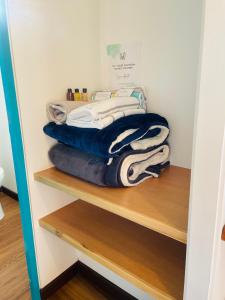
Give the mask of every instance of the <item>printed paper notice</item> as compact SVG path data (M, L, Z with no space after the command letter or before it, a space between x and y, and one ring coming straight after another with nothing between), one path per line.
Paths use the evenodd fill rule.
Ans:
M107 54L109 62L109 68L111 79L111 84L112 88L135 86L138 84L138 73L140 54L140 45L137 43L130 43L128 44L112 44L107 46Z

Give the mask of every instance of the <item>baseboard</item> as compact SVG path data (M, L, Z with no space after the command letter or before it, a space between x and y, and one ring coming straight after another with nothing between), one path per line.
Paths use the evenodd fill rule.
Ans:
M46 300L51 296L59 289L78 274L81 274L91 282L92 282L95 287L99 289L103 295L105 295L107 299L112 300L138 300L132 296L122 289L115 285L111 282L78 260L76 263L75 263L56 278L46 286L40 290L41 298L42 300Z
M0 192L4 192L3 193L17 201L19 200L18 195L17 193L3 186L0 188Z
M78 261L78 270L79 274L81 274L91 282L92 282L94 286L98 288L106 297L109 300L137 300L137 299L122 289L105 278L84 264L82 262Z
M69 281L77 274L79 267L79 263L77 262L75 263L52 281L50 283L40 290L41 299L44 300L48 299L51 296L59 289Z

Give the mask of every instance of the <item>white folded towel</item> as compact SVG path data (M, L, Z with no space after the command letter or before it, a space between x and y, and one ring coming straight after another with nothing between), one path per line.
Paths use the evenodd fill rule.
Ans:
M60 125L66 122L67 117L68 113L77 108L81 106L86 105L91 102L83 101L53 101L49 103L48 103L46 108L49 121L55 122L56 124Z
M77 108L73 110L67 115L67 119L66 123L70 126L74 126L84 128L95 128L102 129L106 127L118 119L125 116L137 114L144 114L145 110L140 107L140 102L134 97L115 97L110 99L96 102Z

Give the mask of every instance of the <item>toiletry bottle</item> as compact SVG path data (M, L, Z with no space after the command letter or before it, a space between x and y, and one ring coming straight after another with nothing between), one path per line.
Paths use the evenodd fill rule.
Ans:
M88 101L89 100L88 97L87 88L83 88L82 93L82 99L80 100L84 101Z
M75 89L74 97L76 101L80 101L81 99L81 93L80 93L78 88Z
M113 97L117 97L116 96L117 91L115 90L113 90L111 94L111 98Z
M68 101L73 101L74 100L74 96L71 88L68 88L66 97Z

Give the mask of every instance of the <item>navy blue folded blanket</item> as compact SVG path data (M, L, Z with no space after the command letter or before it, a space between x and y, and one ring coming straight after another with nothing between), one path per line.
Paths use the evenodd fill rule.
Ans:
M64 144L94 155L99 157L106 158L117 156L117 155L129 150L138 150L135 145L135 141L142 140L151 140L150 146L156 146L161 144L165 141L169 134L169 128L167 120L158 114L149 113L147 114L140 114L128 116L119 119L103 129L81 128L65 125L67 124L59 125L52 123L47 124L43 129L46 134L51 137ZM149 147L148 143L143 147L147 148Z
M55 166L55 167L64 172L82 179L89 182L102 186L120 187L136 185L150 177L158 177L160 174L162 169L169 165L168 159L169 155L169 147L167 143L165 143L153 149L137 150L125 152L120 156L114 157L110 165L107 164L107 160L81 151L63 144L58 143L52 147L49 152L49 157L51 161Z

